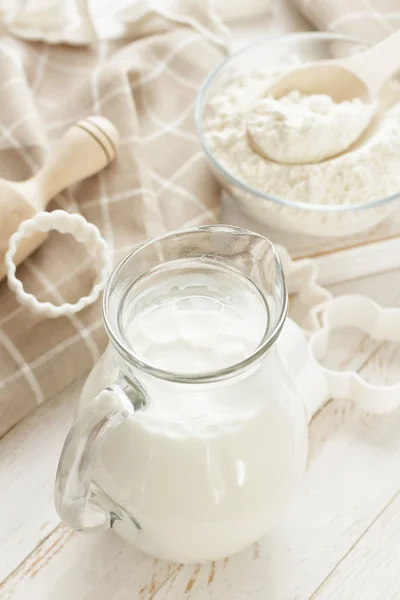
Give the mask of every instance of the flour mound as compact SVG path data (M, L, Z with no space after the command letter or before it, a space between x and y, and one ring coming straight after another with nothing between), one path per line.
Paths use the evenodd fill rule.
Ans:
M257 100L247 117L247 131L250 143L255 150L271 160L287 164L297 163L301 164L319 162L347 150L360 136L372 120L376 109L376 103L367 104L358 98L338 103L334 102L330 96L321 94L304 95L295 89L278 100L269 95Z
M372 202L400 191L400 171L398 164L400 153L400 106L398 89L395 103L382 113L362 142L351 147L349 151L315 164L284 164L261 157L249 144L247 129L248 116L261 95L291 68L256 69L245 73L237 73L209 100L208 113L205 122L205 132L208 145L217 162L235 178L264 193L279 198L285 198L295 202L324 205L352 205ZM270 202L269 210L277 212L291 210ZM308 219L310 214L302 210L298 218ZM341 218L352 218L351 214L347 217L343 212Z

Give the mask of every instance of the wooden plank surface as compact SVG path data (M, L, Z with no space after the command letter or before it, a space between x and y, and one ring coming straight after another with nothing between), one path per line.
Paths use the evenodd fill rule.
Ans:
M312 598L316 600L350 600L354 598L358 600L394 600L400 597L400 468L394 478L398 485L392 496L388 495L387 501L371 522L365 532L347 552L314 592ZM390 384L397 383L400 378L400 346L396 344L383 344L360 373L370 382L381 382L382 378L383 366L385 366L385 381ZM391 447L390 439L394 440L398 437L400 416L394 415L393 418L388 417L382 420L388 421L387 430L393 432L384 440L374 439L374 444L380 444L381 453L389 452L392 456L393 445ZM370 493L376 494L380 479L374 477L370 483ZM371 418L367 418L368 424ZM400 461L397 457L399 467Z
M312 600L351 600L355 598L359 600L376 600L382 598L388 600L397 600L400 596L399 557L400 539L400 496L398 492L391 500L384 510L371 525L369 529L355 547L348 553L330 576L321 585L314 595Z
M10 431L0 442L0 502L1 512L0 543L0 581L16 568L54 529L60 522L53 505L53 486L56 467L64 438L72 421L73 409L76 397L76 385L54 401L42 406L27 419Z
M71 532L57 520L52 502L55 467L64 435L71 417L71 397L66 396L48 404L0 440L0 454L2 470L2 506L12 507L10 523L0 533L4 582L0 588L0 599L5 600L68 600L104 600L108 599L169 600L217 598L221 600L233 600L246 596L252 600L271 598L278 600L308 599L326 582L321 590L328 590L338 567L350 558L352 552L357 552L362 539L377 520L385 518L385 509L400 488L400 414L378 418L364 415L347 402L332 402L315 417L310 429L310 459L304 482L283 524L258 544L234 558L210 565L180 567L152 559L129 547L111 532L91 536ZM397 377L400 371L398 347L379 346L364 336L355 336L348 348L346 362L342 351L330 359L358 367L371 377L382 376L383 358L391 364L390 377ZM332 287L334 293L362 292L387 305L399 302L400 271ZM391 558L392 568L400 569L400 554ZM17 471L21 476L21 484L12 481Z

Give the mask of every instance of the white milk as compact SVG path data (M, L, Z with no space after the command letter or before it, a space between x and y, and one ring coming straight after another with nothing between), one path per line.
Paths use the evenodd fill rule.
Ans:
M273 347L265 357L240 375L214 383L174 383L139 372L134 372L147 392L146 407L121 425L103 447L93 478L100 489L133 516L140 529L128 517L114 525L118 533L143 550L155 556L181 562L212 560L233 554L260 538L277 519L300 477L304 466L307 444L304 410L291 385ZM157 280L151 294L138 290L130 304L129 298L122 314L127 341L142 360L160 369L194 375L228 367L246 358L257 348L265 332L268 316L265 304L259 292L246 281L231 281L232 276L220 272L210 275L199 271L195 273L169 273L168 279ZM82 402L86 403L114 378L115 350L109 348L90 376L83 391Z

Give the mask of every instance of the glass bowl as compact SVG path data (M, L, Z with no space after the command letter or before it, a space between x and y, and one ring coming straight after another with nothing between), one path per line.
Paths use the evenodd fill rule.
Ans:
M229 171L227 167L217 160L209 146L205 124L205 120L214 113L209 101L237 74L248 72L253 69L291 65L295 59L297 64L311 61L342 57L359 52L366 47L364 43L352 38L332 33L299 33L263 42L247 48L230 57L217 67L207 78L200 89L195 106L195 116L198 137L214 174L223 186L251 217L276 229L313 236L334 237L353 235L369 229L386 219L399 206L400 190L394 194L364 202L362 196L356 204L320 204L296 201L289 198L270 195L241 180ZM371 132L376 124L371 126ZM354 147L347 152L354 151Z

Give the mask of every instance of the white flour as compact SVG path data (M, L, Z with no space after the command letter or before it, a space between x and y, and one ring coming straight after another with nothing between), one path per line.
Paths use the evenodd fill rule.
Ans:
M216 160L234 177L266 194L299 202L331 205L367 203L400 191L400 170L398 164L400 153L400 103L393 104L373 123L355 146L350 151L317 164L291 165L278 163L262 157L249 146L246 128L246 119L255 102L288 68L271 69L267 70L257 70L232 77L216 95L209 100L208 115L205 119L205 132L209 147ZM276 204L270 203L269 209L279 213L288 210ZM314 217L302 210L303 215L297 217L306 219Z
M267 158L284 164L296 163L301 164L319 162L347 150L360 136L370 123L376 110L376 103L364 103L359 97L349 101L335 103L330 96L321 94L303 95L296 89L281 98L276 99L271 96L261 97L254 105L247 118L247 130L250 142L256 150Z

